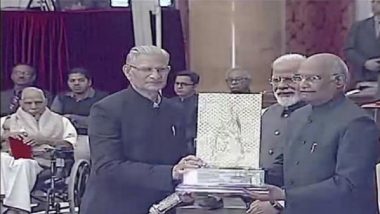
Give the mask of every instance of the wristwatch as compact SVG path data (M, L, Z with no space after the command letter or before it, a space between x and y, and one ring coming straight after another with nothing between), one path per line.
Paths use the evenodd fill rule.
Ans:
M276 210L281 211L285 208L277 201L271 201L270 203Z

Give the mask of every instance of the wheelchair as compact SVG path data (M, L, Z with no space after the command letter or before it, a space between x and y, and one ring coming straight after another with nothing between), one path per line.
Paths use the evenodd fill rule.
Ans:
M37 207L32 207L32 213L39 213L44 212L45 214L54 213L62 213L63 210L69 209L69 213L72 214L79 213L80 202L85 190L87 180L90 174L90 164L88 160L82 159L74 162L74 153L72 149L62 148L56 148L51 153L51 163L50 168L45 168L39 175L35 186L31 194L32 199L32 203L36 203ZM69 204L63 206L61 204Z

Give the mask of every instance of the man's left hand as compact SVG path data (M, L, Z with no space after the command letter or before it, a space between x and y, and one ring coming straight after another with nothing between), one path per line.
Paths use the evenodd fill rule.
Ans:
M280 212L271 205L269 201L261 201L257 200L252 203L247 211L247 214L279 214Z
M285 200L285 191L279 187L272 185L265 185L265 186L268 190L268 192L264 192L266 193L251 191L247 190L245 191L247 195L253 199L263 201L272 201L281 200Z

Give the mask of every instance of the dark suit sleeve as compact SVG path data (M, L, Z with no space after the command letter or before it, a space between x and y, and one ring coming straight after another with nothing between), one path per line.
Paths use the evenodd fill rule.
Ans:
M363 53L358 51L356 47L357 41L359 39L364 39L362 38L358 38L358 27L359 29L361 23L363 23L364 22L360 22L353 24L353 26L351 28L347 38L344 46L344 50L345 54L349 61L357 66L363 67L366 60L368 60L368 56L367 56Z
M373 187L374 177L378 146L378 130L374 122L368 118L360 118L350 123L340 138L339 147L337 151L337 162L334 176L321 182L306 186L290 189L286 189L286 203L290 205L296 203L301 205L304 204L330 204L338 198L342 201L351 201L344 198L353 198L354 196L358 197L358 192L371 191L374 189L368 187Z
M91 110L89 121L89 133L91 157L94 172L96 175L112 182L119 183L120 188L131 186L139 186L148 189L153 189L161 191L172 191L174 187L172 177L172 165L154 165L127 160L123 153L123 144L126 145L126 143L121 141L121 121L117 116L119 112L115 112L115 108L110 108L108 103L96 103ZM111 105L118 105L118 103L114 103Z

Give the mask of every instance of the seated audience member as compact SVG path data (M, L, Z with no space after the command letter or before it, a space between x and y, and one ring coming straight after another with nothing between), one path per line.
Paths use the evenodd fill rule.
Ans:
M226 76L226 81L227 85L232 93L241 94L247 93L251 93L250 87L251 81L251 77L250 73L246 70L239 68L232 68L227 71Z
M31 209L30 193L36 181L38 174L45 168L50 166L51 149L58 146L71 148L76 142L77 135L75 129L68 119L55 113L50 111L47 107L47 101L42 90L34 87L28 87L23 90L21 95L20 106L14 114L1 118L1 140L6 144L14 143L14 140L21 140L24 144L32 146L33 159L27 159L23 158L17 159L12 156L12 151L8 153L1 151L1 194L4 198L3 205L7 210L7 214L17 214L30 213Z
M36 70L32 66L25 64L18 64L12 68L11 79L14 85L12 89L1 91L1 116L5 116L14 113L17 109L19 105L19 102L22 90L27 87L33 86L36 79ZM52 97L50 93L44 90L45 97L46 95L49 106L51 103Z
M71 121L75 127L78 133L78 142L75 149L75 159L85 159L89 160L89 153L87 132L88 124L88 118L90 111L92 105L103 98L108 95L107 93L102 91L96 90L92 87L92 79L90 73L86 69L82 68L74 68L69 71L67 83L70 91L62 93L56 96L51 106L51 110L55 112L63 115Z
M356 87L360 89L364 89L370 87L377 87L377 81L380 70L380 0L371 0L373 16L364 20L354 23L348 35L345 46L344 50L346 56L348 60L354 67L354 79L357 83Z
M196 89L200 79L199 75L197 73L190 71L183 71L178 73L177 73L174 85L174 90L177 96L170 99L174 102L174 103L178 105L183 113L187 124L187 128L186 139L190 139L190 147L195 149L193 141L196 137L197 121L197 116L198 96L196 93Z
M272 90L277 101L277 103L269 106L262 116L262 126L260 154L260 167L266 171L265 180L266 183L279 186L283 186L283 170L281 157L283 156L284 141L286 140L286 128L290 120L296 111L305 106L305 103L301 101L298 82L294 81L293 78L300 66L306 59L304 56L297 54L286 54L276 59L272 65L272 76L271 80ZM251 204L248 214L256 214L260 213L265 214L271 214L280 213L281 208L270 202L257 200Z

